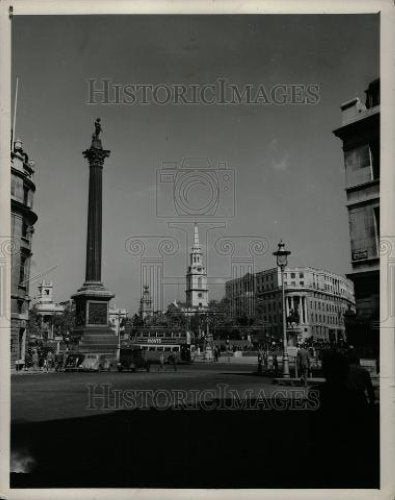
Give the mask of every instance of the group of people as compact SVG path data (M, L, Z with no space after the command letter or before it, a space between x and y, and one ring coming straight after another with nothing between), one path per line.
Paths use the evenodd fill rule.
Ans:
M24 366L24 370L42 371L47 373L51 371L57 371L63 368L66 360L67 356L62 353L55 354L52 350L48 350L47 352L41 351L38 349L34 349L26 354Z
M167 358L167 362L172 366L174 371L177 371L177 364L178 360L176 355L172 353ZM166 358L163 352L162 351L159 357L159 362L158 371L164 371L165 369Z
M318 357L321 368L320 372L327 378L328 374L331 380L332 371L329 367L334 366L334 370L342 370L347 372L347 383L354 392L358 393L360 398L366 398L370 402L374 401L374 392L370 376L369 371L360 365L360 360L353 346L332 346L319 352L303 344L297 344L297 350L296 357L294 361L295 377L300 379L301 383L307 387L308 378L312 373L313 365L318 368ZM279 375L279 369L277 356L278 352L274 350L268 350L264 351L260 350L258 356L258 372L263 373L263 367L277 375Z

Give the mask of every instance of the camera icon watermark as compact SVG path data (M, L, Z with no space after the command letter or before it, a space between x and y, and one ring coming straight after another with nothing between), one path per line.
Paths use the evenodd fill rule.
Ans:
M234 218L236 206L235 193L235 183L236 179L235 170L228 167L226 162L220 162L214 167L207 158L183 158L180 163L174 162L163 162L156 174L156 214L158 218L175 219L192 219L197 220L201 218L221 219Z

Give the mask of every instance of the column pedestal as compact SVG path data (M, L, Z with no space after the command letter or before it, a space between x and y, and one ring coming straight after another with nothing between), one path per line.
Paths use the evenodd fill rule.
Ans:
M86 282L72 297L75 303L76 311L76 324L74 330L74 334L79 340L79 352L86 354L93 353L105 354L113 360L115 360L118 346L118 339L116 335L109 325L108 313L109 307L109 302L115 295L105 289L102 283Z

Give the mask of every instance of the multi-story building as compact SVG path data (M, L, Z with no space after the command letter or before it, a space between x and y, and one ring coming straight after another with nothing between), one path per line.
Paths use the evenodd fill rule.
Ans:
M39 296L37 297L37 301L32 308L36 314L41 318L41 324L43 336L46 340L54 340L54 327L53 320L56 315L61 315L65 311L66 305L55 303L53 299L53 286L52 282L46 282L44 279L38 288L39 292Z
M13 366L16 361L24 361L27 337L27 324L29 317L29 304L30 300L29 293L30 269L32 235L34 231L33 227L37 219L37 215L33 212L33 199L36 188L33 181L34 169L34 162L30 161L28 155L23 149L21 140L17 139L13 144L13 149L11 153L11 225L12 255L11 262L12 266L11 289L11 362Z
M357 97L341 105L342 119L342 125L334 131L335 136L341 139L343 145L347 204L351 245L351 259L352 271L347 276L354 282L356 306L356 319L355 324L365 342L371 342L378 339L379 297L379 274L380 200L379 196L380 162L380 82L378 79L370 83L366 92L365 104Z
M335 342L345 338L344 313L354 309L353 283L343 276L322 270L306 267L285 268L284 277L286 296L287 333L290 345L310 337L316 340ZM278 268L273 268L226 282L225 288L226 296L230 303L233 314L250 314L260 318L263 321L265 332L269 338L281 338L283 325L282 321L282 292L281 273Z
M208 306L207 271L203 264L202 249L199 240L198 226L195 223L194 232L194 243L190 255L190 264L188 267L186 277L186 308L190 311L206 310Z

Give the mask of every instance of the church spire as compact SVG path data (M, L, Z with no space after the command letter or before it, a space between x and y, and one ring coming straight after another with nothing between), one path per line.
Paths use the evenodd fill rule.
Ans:
M190 309L202 310L207 308L208 304L207 273L203 263L203 254L199 239L198 225L195 222L194 227L194 234L193 245L190 254L190 264L188 267L186 277L186 299L187 307Z
M196 222L195 221L194 230L194 242L193 249L201 250L199 249L201 249L199 241L199 237L198 226Z

